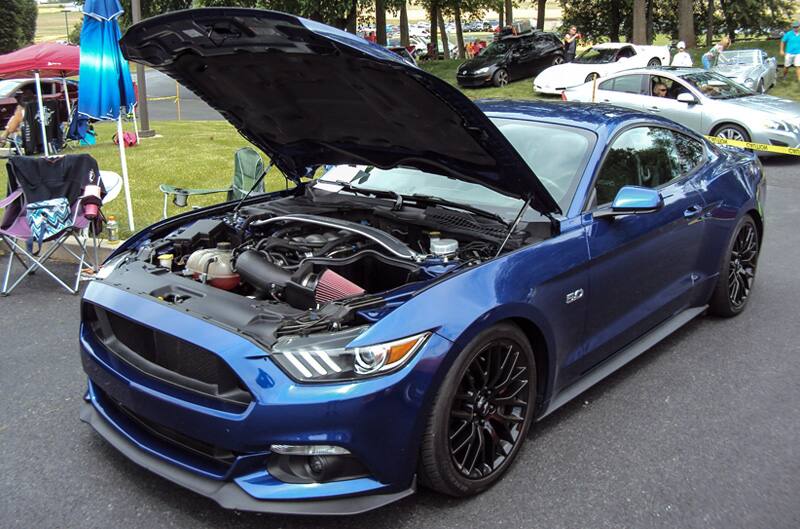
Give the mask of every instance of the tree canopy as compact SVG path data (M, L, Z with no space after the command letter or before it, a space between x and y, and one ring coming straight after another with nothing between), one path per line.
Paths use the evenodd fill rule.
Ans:
M35 0L4 0L0 22L0 54L11 52L32 43L36 32L37 12L37 6Z

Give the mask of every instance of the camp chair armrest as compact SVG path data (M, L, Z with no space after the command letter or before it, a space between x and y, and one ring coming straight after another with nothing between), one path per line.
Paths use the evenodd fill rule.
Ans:
M0 209L5 208L19 198L23 194L23 190L21 188L16 190L9 195L4 199L0 200Z

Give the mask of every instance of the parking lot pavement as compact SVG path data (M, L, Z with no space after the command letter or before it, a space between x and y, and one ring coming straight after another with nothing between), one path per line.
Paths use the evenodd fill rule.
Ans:
M124 458L78 420L78 404L85 385L77 353L78 299L51 289L53 284L40 274L0 304L3 323L0 368L0 528L126 528L131 527L242 528L449 528L496 527L519 528L744 528L795 529L800 526L800 345L798 338L800 234L800 159L766 160L769 181L765 240L755 289L746 313L733 320L699 319L535 427L515 466L498 485L475 499L455 500L425 491L379 511L344 519L291 518L224 511L209 501L146 472Z

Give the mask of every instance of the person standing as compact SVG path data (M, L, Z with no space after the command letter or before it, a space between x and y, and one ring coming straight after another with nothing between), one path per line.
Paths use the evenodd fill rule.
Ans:
M715 45L707 52L701 58L703 66L707 71L713 67L716 60L719 56L721 52L725 50L730 44L730 40L727 36L724 37Z
M577 31L577 27L573 25L569 29L568 33L564 36L564 62L571 62L576 57L577 40L583 36Z
M800 22L794 21L791 25L792 30L785 33L781 40L780 49L780 54L785 56L783 76L786 77L789 67L794 65L798 81L800 81Z
M686 52L686 46L684 41L680 41L677 45L677 52L672 59L671 66L684 67L691 67L693 63L692 59L688 52Z

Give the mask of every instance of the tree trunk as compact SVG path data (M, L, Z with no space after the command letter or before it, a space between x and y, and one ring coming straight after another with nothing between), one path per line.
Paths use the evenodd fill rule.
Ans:
M376 35L378 45L386 46L387 42L386 23L386 17L385 0L375 0Z
M646 7L646 40L648 45L652 44L654 35L653 26L654 0L647 0Z
M505 19L505 23L508 27L513 24L513 9L512 0L504 0Z
M410 46L409 27L408 15L407 10L407 5L405 1L402 1L400 9L400 33L401 45L406 47Z
M714 10L715 12L714 0L708 0L707 22L706 39L706 46L709 47L713 45L714 29Z
M428 59L434 60L438 59L438 26L437 22L438 14L438 6L432 3L430 10L430 30L429 55Z
M632 25L632 40L634 44L642 45L646 44L646 0L633 0Z
M498 22L500 28L504 25L504 10L505 0L501 0L499 3L498 12Z
M456 33L458 52L458 57L462 60L466 58L465 52L465 48L462 25L460 4L455 2L454 9L454 15L455 21Z
M736 37L735 32L735 23L731 14L729 2L726 0L720 0L720 7L723 13L725 24L725 28L731 42L734 42Z
M449 43L444 20L440 9L438 9L437 14L442 45L443 51L443 56L444 60L449 60L450 56Z
M357 16L358 0L352 0L352 3L350 11L348 14L346 25L346 31L347 31L353 34L357 34Z
M537 0L537 20L536 27L540 30L544 30L545 21L546 13L546 0Z
M609 12L610 26L609 37L611 42L620 42L620 25L621 21L619 0L612 0Z
M679 20L678 35L679 40L681 40L685 42L687 49L690 49L696 47L696 38L693 15L694 15L693 6L693 0L679 0L678 9Z

